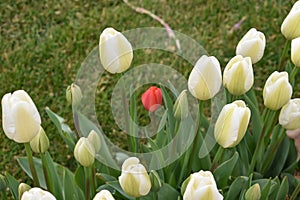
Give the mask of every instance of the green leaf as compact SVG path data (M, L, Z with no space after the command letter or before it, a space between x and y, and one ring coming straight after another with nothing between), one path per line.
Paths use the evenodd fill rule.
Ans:
M5 177L7 181L8 185L9 188L15 200L19 199L19 197L17 196L19 196L18 192L19 182L12 176L7 172L6 171L6 175Z
M175 123L176 121L174 117L173 110L173 102L170 96L167 91L164 87L161 87L162 92L163 96L164 103L168 114L168 131L167 135L174 136L175 132Z
M75 147L75 143L76 139L73 132L72 131L68 125L64 123L65 120L61 117L52 111L51 112L50 108L46 107L46 109L45 109L49 117L56 127L60 135L65 142L67 144L71 151L73 151L74 147Z
M83 192L85 191L85 178L84 167L80 165L77 169L75 173L75 179L76 183Z
M117 179L115 177L108 174L101 173L97 173L96 176L97 178L105 182L117 181Z
M214 172L215 179L218 186L218 188L223 188L227 186L227 184L228 180L231 175L239 157L239 154L236 152L235 152L231 159L228 160L223 163L217 167L217 168Z
M286 199L287 193L288 195L289 186L287 177L283 177L285 178L283 179L278 191L276 198L276 200L279 200Z
M246 190L248 186L247 185L248 180L249 178L244 176L240 176L236 178L230 186L225 198L225 200L238 199L239 196L242 191L242 190Z
M261 196L261 200L265 200L268 199L269 192L271 187L271 183L272 181L271 179L267 180L268 179L263 179L259 181L257 181L260 185L260 186L262 189ZM256 181L255 182L256 184Z
M166 183L164 183L158 192L158 199L172 199L176 200L180 195L178 191L174 188L168 184Z
M123 190L120 185L118 181L113 181L105 183L110 186L116 190L122 195L128 199L131 200L135 200L135 198L128 196Z

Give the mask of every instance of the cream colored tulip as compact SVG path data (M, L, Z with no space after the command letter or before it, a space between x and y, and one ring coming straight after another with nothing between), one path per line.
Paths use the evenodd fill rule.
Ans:
M222 84L222 78L220 64L218 60L213 56L207 57L209 56L203 55L197 62L190 74L188 81L188 88L190 92L192 95L200 100L207 100L215 96L218 92L219 91Z
M246 132L249 122L251 114L250 110L242 100L237 100L232 103L225 105L221 111L215 125L214 135L216 140L218 144L225 148L228 148L236 146L243 138Z
M186 90L183 90L177 98L174 105L174 117L178 119L182 119L187 118L189 113L188 112L188 102Z
M140 162L138 158L134 157L131 157L126 160L125 161L122 166L122 172L120 177L119 178L119 182L121 186L125 193L133 197L139 197L144 196L148 194L151 188L151 182L148 174L145 168Z
M115 199L109 191L104 189L97 193L93 199L94 200L115 200Z
M291 59L293 63L296 67L300 67L300 35L299 37L292 40L291 45ZM300 25L300 22L299 23Z
M101 33L100 37L99 48L100 56L100 60L105 70L106 70L111 73L120 73L127 70L130 66L133 58L133 52L132 47L130 43L123 34L119 32L112 28L107 28Z
M47 151L49 147L49 140L43 128L41 127L39 132L30 142L31 149L36 153L43 153Z
M223 196L219 193L216 183L212 174L210 171L201 171L191 174L188 182L183 196L183 200L222 200Z
M42 190L43 189L37 188L33 188L28 191L25 191L22 196L21 200L56 200L56 199L50 192Z
M94 163L95 157L95 151L94 147L87 138L81 137L76 144L74 150L74 156L77 161L83 166L87 167L92 165Z
M253 185L246 191L245 196L245 200L260 200L261 196L261 192L260 185L257 183Z
M241 55L244 57L250 57L252 61L253 64L257 63L263 56L266 44L266 40L265 36L262 32L258 31L254 28L251 28L243 37L239 42L236 48L236 55Z
M101 147L101 142L99 137L97 133L94 130L90 131L90 132L87 138L89 141L93 146L95 150L95 153L98 153Z
M300 25L299 27L300 21L300 1L297 1L293 6L291 10L284 20L281 26L281 30L282 34L286 37L286 39L290 40L295 38L300 37Z
M71 84L71 85L67 87L66 94L66 98L68 103L73 105L75 106L79 104L83 96L82 97L82 93L80 87L74 83Z
M2 119L3 129L5 133L8 138L13 140L18 143L25 143L29 142L38 134L40 129L41 119L38 111L35 105L29 95L23 90L19 90L12 93L5 94L2 99Z
M268 108L272 110L277 110L279 109L289 101L292 95L292 87L290 83L289 82L288 73L286 72L278 72L276 71L271 74L267 80L263 90L263 93L264 105Z
M293 99L283 106L280 112L279 119L279 124L283 125L281 126L288 130L293 130L299 128L300 128L300 98L296 98L298 99Z
M229 61L224 70L223 77L223 84L225 88L227 88L230 93L237 96L241 95L245 93L250 90L253 85L254 81L254 77L252 65L250 57L245 57L244 59L241 55L237 55Z

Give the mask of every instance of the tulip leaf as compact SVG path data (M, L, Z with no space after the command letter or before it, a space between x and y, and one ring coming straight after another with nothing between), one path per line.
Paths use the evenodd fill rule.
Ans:
M178 191L168 184L166 183L164 183L158 192L158 199L172 199L176 200L180 195Z
M53 122L57 129L60 135L65 142L72 152L75 146L75 142L76 140L74 134L71 130L69 126L63 122L66 121L61 117L52 111L51 112L50 108L46 107L46 109L45 109L51 121Z
M76 170L75 173L75 181L76 183L83 192L85 191L85 178L84 167L80 165Z
M289 186L287 177L284 177L278 191L276 198L276 200L286 199L287 193L288 195Z
M130 200L134 200L135 198L128 196L123 190L120 185L118 181L113 181L105 183L109 186L110 186L120 193L122 195L128 199Z
M249 178L244 176L239 176L241 177L237 177L230 186L230 187L227 193L225 200L238 199L238 196L239 198L241 192L243 191L241 190L246 190L247 188L247 183Z
M115 177L108 174L100 173L96 173L96 177L102 181L107 182L113 181L117 181L117 179Z
M261 199L263 200L267 199L270 191L271 185L272 180L271 179L267 180L265 179L261 179L263 180L257 181L260 185L261 189L262 187L261 195ZM255 182L256 184L256 181Z
M239 157L239 155L236 151L232 158L231 158L220 165L218 166L214 172L215 179L218 186L218 188L223 188L227 186L227 184L228 180L231 175Z
M6 171L6 175L5 177L7 181L8 185L9 188L15 200L16 198L16 200L20 198L18 197L19 195L18 191L19 183L16 179L7 172Z

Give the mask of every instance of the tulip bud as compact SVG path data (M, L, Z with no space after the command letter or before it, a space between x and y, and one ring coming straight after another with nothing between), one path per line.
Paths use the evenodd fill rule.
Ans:
M291 59L293 63L296 67L300 67L300 35L299 37L292 40L291 45Z
M99 151L101 147L101 142L99 137L97 133L93 130L91 131L90 132L87 138L89 141L93 146L95 150L95 153L99 152Z
M244 101L240 100L237 100L232 103L225 105L221 111L216 122L215 127L214 134L215 138L219 145L220 145L225 148L228 148L236 146L241 141L245 134L249 123L251 113L249 108L245 105Z
M40 129L41 119L38 111L35 105L29 95L23 90L19 90L12 93L5 94L2 99L2 117L3 129L5 133L8 138L13 140L18 143L25 143L29 142L38 134Z
M66 94L66 98L68 103L75 106L79 104L82 98L82 93L80 87L74 83L71 84L71 85L67 87Z
M97 193L93 199L94 200L115 200L115 199L110 192L110 191L104 189Z
M112 28L107 28L101 33L100 37L99 48L100 56L100 60L104 68L109 72L114 74L115 73L120 73L127 70L129 68L133 58L133 52L132 47L130 43L123 34L119 32Z
M22 199L22 197L25 192L30 190L32 188L30 186L24 183L20 183L18 187L18 191L19 199Z
M40 130L38 134L38 135L35 136L30 142L31 150L32 148L33 152L38 153L43 153L47 151L49 147L49 140L43 128L41 127L40 126Z
M200 100L207 100L215 96L218 92L219 91L222 84L222 78L220 64L218 60L213 56L207 57L209 56L203 55L197 62L190 74L188 81L188 88L190 92L192 95Z
M279 124L283 126L282 127L288 130L293 130L299 128L300 128L300 98L296 98L291 100L286 104L283 106L280 112L279 119Z
M161 106L162 102L162 93L161 89L154 86L151 86L147 91L143 93L141 99L142 99L142 103L146 110L150 111L148 112L153 112L159 108Z
M153 191L157 191L162 187L162 183L160 178L157 172L153 170L151 170L151 172L149 174L150 179L152 187L152 189Z
M186 90L183 90L177 98L176 102L175 100L174 109L174 117L178 119L179 119L183 118L181 119L187 118L189 113L188 112L188 102Z
M247 192L245 194L245 200L260 200L261 196L261 192L260 187L258 183L257 183L253 185L247 190Z
M140 162L138 158L134 157L131 157L126 160L125 161L122 166L122 172L120 177L119 175L119 182L124 192L133 197L137 197L144 196L148 194L151 188L151 182L148 174L145 168Z
M43 189L37 188L32 188L29 190L24 192L22 196L21 200L38 200L36 199L43 200L56 200L56 199L50 192L42 190Z
M286 72L278 72L276 71L271 74L267 80L263 90L263 93L264 105L268 108L272 110L277 110L279 109L289 101L292 95L292 87L288 79L288 73Z
M0 192L3 191L5 191L7 187L7 185L6 178L2 175L0 173Z
M264 34L262 32L258 31L254 28L251 28L243 37L239 42L236 48L236 55L241 55L244 57L250 57L253 64L257 63L263 56L265 48L266 43L266 39Z
M284 20L281 26L281 31L283 35L284 35L286 39L290 40L295 38L300 37L300 28L299 24L300 20L300 1L297 1L293 6L291 10L287 16Z
M95 159L95 151L94 147L89 141L87 138L81 137L76 144L74 150L74 156L77 161L83 166L87 167L93 164Z
M184 200L196 200L205 199L222 200L223 196L219 193L216 183L212 174L210 171L203 171L201 170L200 172L194 173L190 175L188 183L184 192L183 199Z
M242 56L238 55L237 55L229 61L224 70L223 77L223 83L225 88L227 88L230 93L237 96L241 95L249 91L252 86L254 82L254 77L252 65L250 57L243 58Z

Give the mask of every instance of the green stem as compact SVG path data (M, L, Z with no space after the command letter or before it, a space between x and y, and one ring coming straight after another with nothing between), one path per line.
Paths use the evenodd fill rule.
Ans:
M297 74L299 67L297 67L295 66L292 71L289 78L290 83L293 83L296 75L297 75Z
M290 200L296 200L297 197L300 191L300 184L299 182L297 186L294 191L295 192L293 192L291 197Z
M284 59L286 56L287 55L290 44L290 41L288 40L286 40L284 48L280 58L279 65L279 71L283 71L283 65Z
M279 137L276 141L276 142L272 148L269 155L267 157L266 161L264 162L262 170L263 174L264 174L265 171L271 162L273 161L276 151L278 148L280 144L284 138L285 136L285 129L281 128L280 132L279 133Z
M158 193L159 192L155 191L153 196L153 200L158 200Z
M28 143L24 143L25 148L29 164L29 165L33 179L34 185L35 186L39 187L40 186L38 178L34 164L32 153L30 146L30 144Z
M95 173L96 175L95 170L95 166L94 164L90 167L91 181L91 191L92 197L95 196L96 188L96 186Z
M49 170L47 165L46 158L44 153L41 153L40 156L41 156L42 164L43 171L45 179L46 185L48 190L53 194L55 193L54 185L52 184L53 182L51 175L49 174Z
M85 196L86 200L90 200L90 194L91 190L90 179L89 167L84 167L85 175L85 179L86 183L85 188L86 186Z
M211 167L211 171L214 171L216 168L218 164L218 163L221 159L223 155L225 149L221 146L220 145L215 156L213 160L212 166Z

